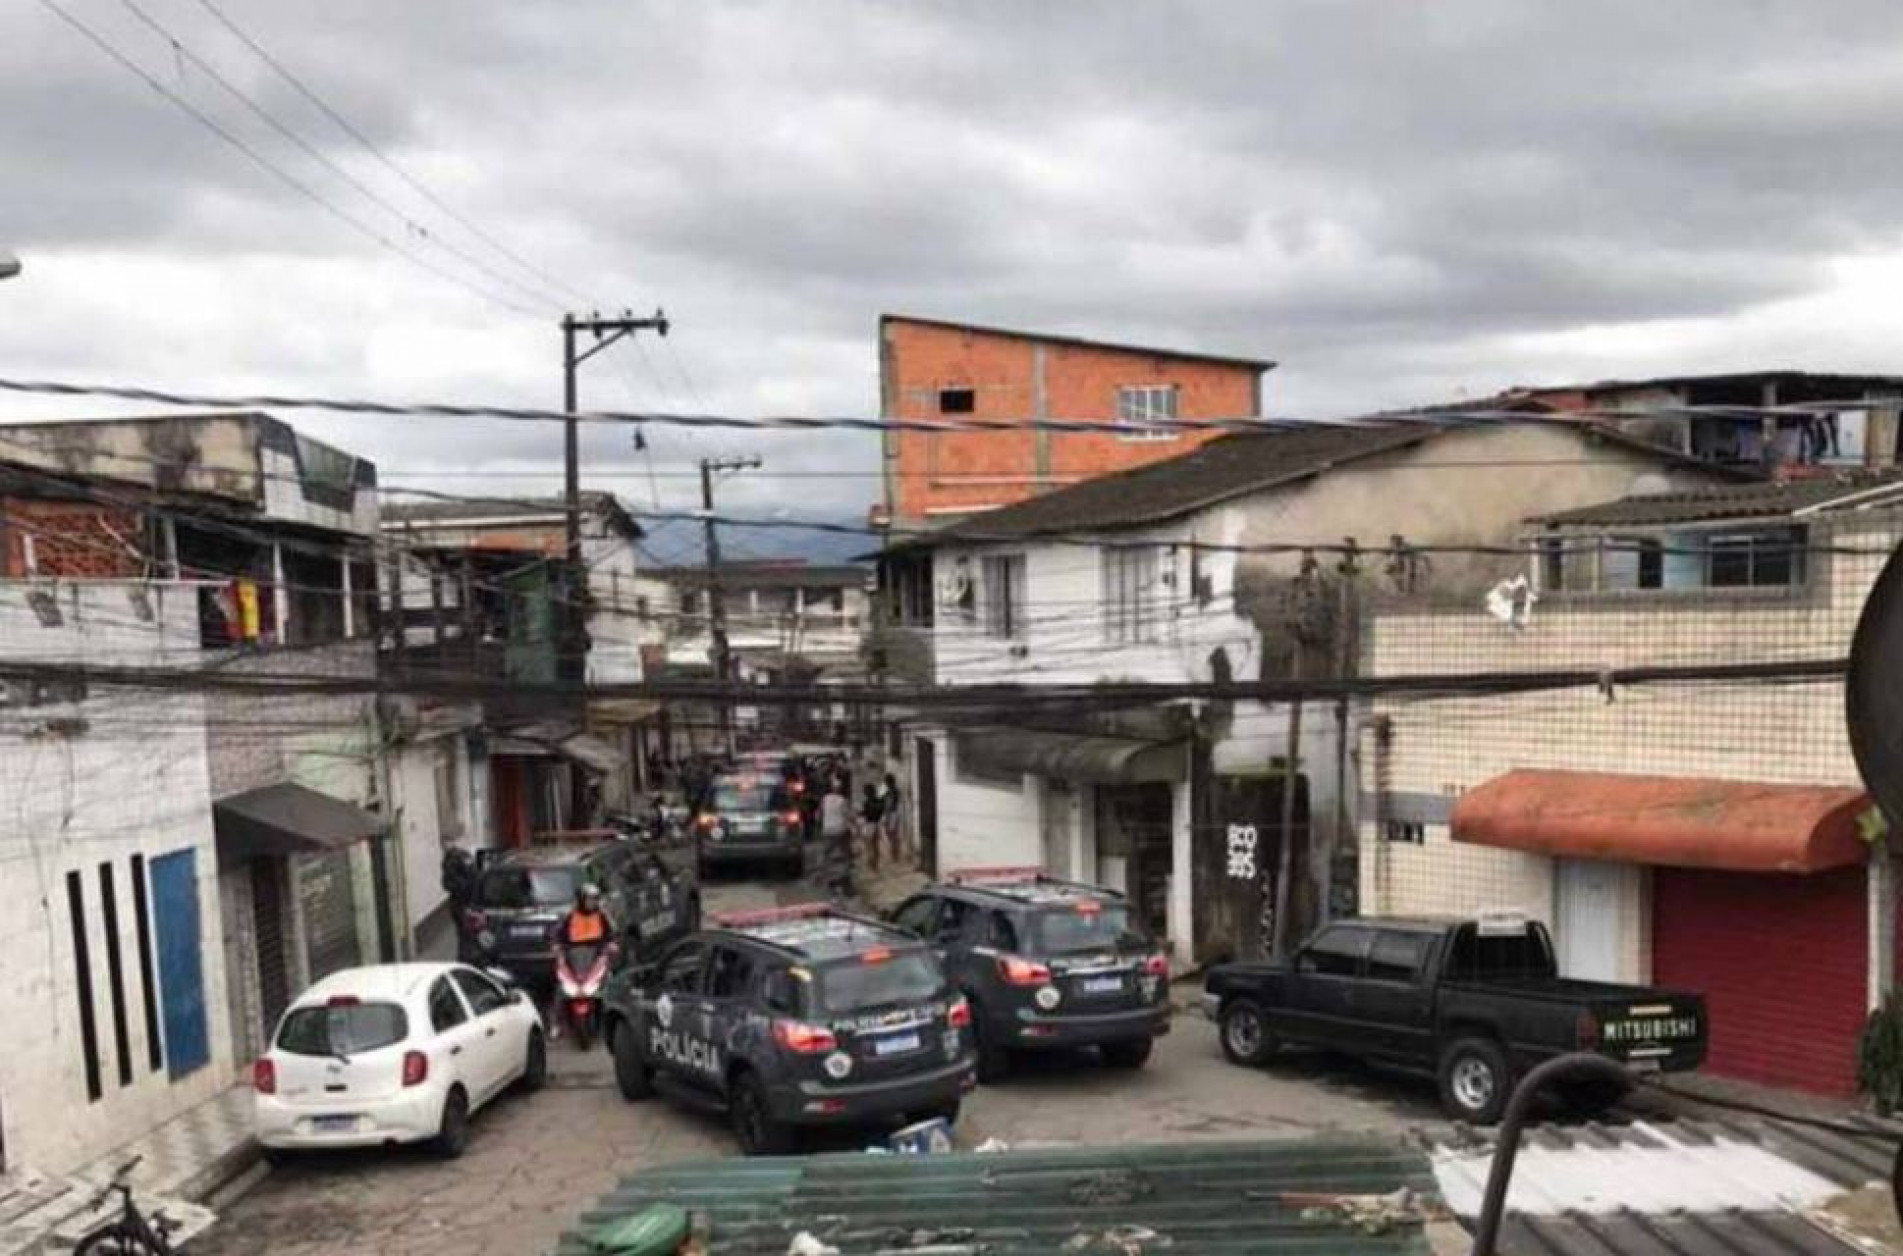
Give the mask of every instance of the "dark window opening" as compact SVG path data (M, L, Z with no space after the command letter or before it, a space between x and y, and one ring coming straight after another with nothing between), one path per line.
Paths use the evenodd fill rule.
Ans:
M1383 825L1382 836L1385 841L1394 843L1425 845L1425 825L1417 822L1389 821Z
M86 1087L89 1100L96 1102L102 1097L103 1087L95 1013L89 942L85 915L82 873L75 870L66 873L66 891L69 909L76 991Z
M158 994L152 938L151 916L146 877L146 865L144 855L133 855L130 861L130 876L132 888L141 985L143 1020L147 1045L148 1064L151 1070L158 1071L165 1066L159 1016Z
M1300 952L1297 963L1298 971L1326 976L1354 976L1369 945L1369 930L1352 927L1335 927L1323 931Z
M938 409L941 414L969 414L975 412L975 390L968 387L941 389L938 394Z
M118 1080L122 1087L132 1084L133 1072L125 983L115 888L114 868L110 862L102 862L98 868L99 891L101 899Z

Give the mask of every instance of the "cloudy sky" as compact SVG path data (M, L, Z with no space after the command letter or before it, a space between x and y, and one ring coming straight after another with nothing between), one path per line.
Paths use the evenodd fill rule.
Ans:
M665 307L677 326L668 343L617 349L585 368L584 403L725 411L876 412L875 317L902 311L1276 358L1268 408L1310 416L1484 394L1508 383L1763 366L1903 370L1903 5L1749 0L1547 3L1532 0L948 3L335 0L14 0L0 7L0 247L25 259L25 274L0 286L0 373L222 391L263 390L556 405L560 396L557 314L566 305ZM694 459L707 451L762 451L769 465L729 489L734 510L852 518L877 494L868 436L712 440L659 431L648 460L604 430L590 435L589 466L635 506L689 504ZM313 418L298 422L377 460L386 483L512 493L557 485L559 430L535 426ZM176 107L59 16L59 8L275 167L273 174ZM219 22L220 10L434 198L384 165ZM0 418L74 414L76 407L0 398ZM313 157L221 86L207 65L320 157Z

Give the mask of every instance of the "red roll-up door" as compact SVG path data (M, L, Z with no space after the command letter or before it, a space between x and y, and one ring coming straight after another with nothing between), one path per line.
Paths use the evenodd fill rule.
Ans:
M1707 1070L1718 1075L1839 1096L1855 1091L1855 1043L1865 1018L1867 979L1866 872L1861 866L1808 875L1792 875L1658 868L1653 875L1654 982L1706 995L1711 1036Z

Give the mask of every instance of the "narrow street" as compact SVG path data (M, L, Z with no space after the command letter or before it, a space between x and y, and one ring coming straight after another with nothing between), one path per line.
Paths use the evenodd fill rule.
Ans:
M550 1086L538 1095L508 1095L478 1117L470 1151L451 1165L418 1148L316 1156L277 1167L193 1246L198 1256L237 1256L267 1250L279 1256L340 1256L373 1253L513 1256L546 1250L582 1207L627 1173L662 1164L738 1154L723 1122L660 1100L638 1106L625 1103L614 1088L608 1054L557 1047ZM1297 1058L1263 1073L1243 1073L1223 1061L1212 1026L1195 1013L1182 1013L1147 1068L1136 1074L1105 1071L1087 1056L1032 1059L1004 1083L981 1089L968 1101L957 1133L960 1147L974 1147L994 1137L1014 1146L1291 1137L1328 1130L1400 1130L1439 1119L1430 1086L1376 1075L1349 1064ZM709 911L747 909L803 897L801 884L730 881L706 886ZM844 1133L813 1142L817 1150L853 1150L862 1141Z

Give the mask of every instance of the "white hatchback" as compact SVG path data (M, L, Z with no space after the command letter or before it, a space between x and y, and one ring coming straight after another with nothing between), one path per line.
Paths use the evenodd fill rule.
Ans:
M539 1089L547 1074L546 1042L540 1017L531 1000L474 968L459 964L411 963L356 968L333 973L305 991L283 1015L270 1049L253 1066L258 1139L268 1151L376 1146L429 1141L445 1156L459 1156L468 1143L470 1115L513 1083Z

